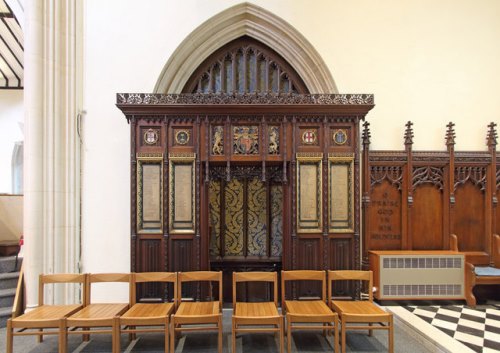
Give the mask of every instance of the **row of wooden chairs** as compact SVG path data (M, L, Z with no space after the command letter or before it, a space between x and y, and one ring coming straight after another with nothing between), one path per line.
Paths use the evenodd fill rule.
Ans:
M59 335L59 353L67 352L67 335L80 334L87 341L90 334L112 334L112 353L120 353L120 338L122 333L128 333L132 339L137 333L150 332L163 332L165 336L165 352L174 352L176 334L183 331L203 331L214 330L218 332L218 352L222 353L222 272L199 271L172 273L163 272L120 274L64 274L40 275L39 290L39 306L23 315L7 320L7 353L13 353L13 336L37 335L41 342L44 335ZM332 300L332 281L337 280L360 280L369 282L368 289L372 288L372 273L368 271L281 271L282 291L282 309L286 313L288 352L291 352L291 330L321 330L334 333L333 348L338 353L338 337L340 327L342 352L346 352L345 331L349 329L369 329L370 335L373 329L387 329L389 333L389 352L393 353L393 333L392 316L373 304L371 290L366 302ZM284 350L284 317L278 311L277 272L234 272L233 280L232 352L236 352L236 333L273 332L279 335L280 353ZM48 305L44 303L44 285L52 283L77 283L83 286L83 299L81 304L65 305ZM104 282L130 282L130 303L91 303L91 284ZM170 283L173 287L172 301L164 303L136 303L137 284L148 282ZM268 282L272 284L273 302L250 303L237 301L237 282ZM321 281L322 294L319 300L287 300L286 292L287 284L292 281ZM182 299L182 287L185 282L208 282L210 286L209 300L200 302ZM218 287L218 300L211 295L213 283ZM357 326L346 326L354 321ZM382 326L371 326L380 322ZM325 281L328 273L328 287ZM360 327L359 323L369 323Z

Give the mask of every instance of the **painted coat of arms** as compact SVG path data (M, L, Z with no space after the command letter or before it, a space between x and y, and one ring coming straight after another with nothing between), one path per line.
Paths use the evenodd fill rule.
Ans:
M236 154L250 155L251 154L258 154L259 141L258 126L233 126L233 153Z

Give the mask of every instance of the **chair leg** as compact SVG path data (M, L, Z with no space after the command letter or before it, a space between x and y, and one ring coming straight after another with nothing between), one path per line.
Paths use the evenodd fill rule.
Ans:
M135 340L137 335L135 334L137 333L129 333L129 339L130 341ZM134 330L135 330L136 327L134 326L130 326L129 329Z
M42 343L43 341L43 335L39 334L41 335L38 335L37 340L38 343ZM39 332L43 332L43 329L38 329Z
M165 321L164 328L165 332L164 333L164 341L165 339L164 347L165 353L169 353L169 317L167 316Z
M373 330L371 329L369 329L369 336L372 337L373 335ZM370 322L370 323L367 324L370 326L372 326L374 324Z
M394 330L393 321L393 317L391 314L389 321L389 329L388 333L389 339L388 337L389 343L389 348L388 346L389 353L393 353L394 347L393 328Z
M237 325L236 324L234 316L232 319L232 331L231 335L232 339L231 345L232 343L232 353L236 353L236 329Z
M292 352L291 347L292 334L291 333L291 325L290 318L287 314L287 349L289 353L291 353Z
M66 318L64 318L59 321L59 353L66 353L67 351L67 325Z
M6 346L6 353L12 353L13 351L13 332L11 319L8 319L7 322L7 332L6 341L7 339Z
M339 347L339 322L338 317L335 317L334 324L334 352L337 353L338 353Z
M280 329L279 333L280 339L280 353L284 353L284 318L282 315L280 318L279 330Z
M342 319L341 328L341 352L344 353L346 352L346 328L345 321L346 320Z
M172 316L170 326L170 348L169 352L172 353L176 352L175 351L175 321L174 316Z
M121 345L120 339L121 333L121 329L119 317L115 317L113 320L112 331L112 352L115 353L119 353L121 350L120 344Z
M218 321L217 326L218 324L218 352L221 353L222 353L223 338L222 325L222 314L219 314Z
M85 343L86 342L90 340L90 334L87 333L82 335L82 339ZM86 327L83 328L84 333L86 331L90 331L90 328Z

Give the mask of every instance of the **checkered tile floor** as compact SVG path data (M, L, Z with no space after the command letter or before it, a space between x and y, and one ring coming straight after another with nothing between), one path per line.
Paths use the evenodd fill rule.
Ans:
M452 337L476 352L488 353L493 352L500 352L500 304L478 306L475 310L462 305L432 306L405 306L405 309Z

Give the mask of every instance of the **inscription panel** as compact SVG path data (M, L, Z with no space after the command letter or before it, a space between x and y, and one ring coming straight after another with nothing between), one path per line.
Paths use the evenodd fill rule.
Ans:
M322 227L322 177L321 162L322 154L306 155L297 154L297 218L297 231L300 233L311 233L320 232Z
M174 155L170 154L170 186L169 190L170 198L170 231L173 235L182 233L193 234L195 230L195 218L194 214L195 204L195 177L194 154L186 154Z
M354 209L353 166L354 157L329 157L329 228L330 232L354 232L354 219L353 221Z
M162 174L162 159L155 158L144 157L138 158L137 177L137 233L161 233L162 229L162 221L163 217L162 210L162 197L163 193Z

